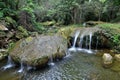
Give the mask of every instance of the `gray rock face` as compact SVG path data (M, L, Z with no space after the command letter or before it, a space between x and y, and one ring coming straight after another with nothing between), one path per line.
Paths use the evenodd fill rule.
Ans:
M65 39L58 35L48 36L41 36L43 35L39 36L32 38L34 37L29 37L24 40L21 40L17 42L14 48L10 51L10 55L15 62L19 62L23 61L22 62L29 65L38 67L44 65L48 62L51 57L55 59L56 58L63 58L61 57L65 56L67 48L67 41Z

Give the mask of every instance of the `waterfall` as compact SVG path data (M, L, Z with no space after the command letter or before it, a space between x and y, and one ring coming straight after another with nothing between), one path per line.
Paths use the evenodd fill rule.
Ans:
M83 41L84 35L82 34L80 38L80 48L82 48Z
M15 65L10 56L8 56L8 60L6 65L1 68L4 70L14 67Z
M87 53L93 53L91 50L92 38L92 33L90 33L89 36L89 50L86 50Z
M72 47L75 48L76 42L78 37L80 33L78 30L75 35L75 37L74 42Z
M77 39L80 33L80 31L77 31L75 34L75 38L74 39L73 46L68 50L71 51L76 51L76 48L75 47Z
M92 33L90 33L89 38L90 39L89 42L89 50L91 50L91 46L92 38Z
M53 62L53 57L51 55L49 63L48 64L48 65L53 66L56 64Z
M18 71L19 73L23 72L24 68L23 62L21 60L20 69Z
M90 31L89 28L86 28L82 30L82 32L80 37L80 40L79 40L79 47L76 47L77 39L81 31L78 31L75 34L73 45L71 48L69 48L69 51L73 51L76 52L77 51L85 52L85 53L94 53L94 51L92 50L92 36L93 36L93 32ZM96 45L98 45L98 40L97 42ZM83 30L85 30L83 31ZM85 37L85 38L84 37Z

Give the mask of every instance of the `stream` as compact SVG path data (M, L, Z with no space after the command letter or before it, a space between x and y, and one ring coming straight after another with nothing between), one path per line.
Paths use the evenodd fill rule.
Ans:
M73 52L68 56L63 59L64 60L59 60L55 62L54 61L54 65L50 65L45 68L37 70L25 71L21 73L18 73L19 68L12 68L5 70L1 70L0 73L0 80L119 80L120 73L119 72L115 72L110 69L106 69L102 67L101 57L99 56L94 55L96 54L90 54L83 52ZM4 63L7 61L3 61L0 65L2 68L2 66L6 64ZM103 52L102 50L101 52ZM22 75L22 79L21 77Z

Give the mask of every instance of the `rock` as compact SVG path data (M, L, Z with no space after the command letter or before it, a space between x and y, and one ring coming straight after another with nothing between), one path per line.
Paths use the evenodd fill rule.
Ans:
M65 54L65 53L67 49L67 44L66 40L62 37L58 35L51 35L53 36L45 35L47 36L39 35L41 36L33 37L29 37L23 40L18 41L16 44L12 50L11 48L10 55L15 62L21 62L21 61L26 64L40 68L38 67L40 67L47 64L47 63L50 59L51 57L55 59L56 58L61 58L66 55Z
M120 61L120 54L115 54L115 56L114 56L117 61Z
M110 69L113 71L118 72L120 72L120 61L114 61L113 65Z
M8 31L8 27L7 29L4 25L0 24L0 30L3 31Z
M104 53L102 57L103 59L103 66L107 68L107 67L111 67L111 65L113 61L113 57L108 53Z

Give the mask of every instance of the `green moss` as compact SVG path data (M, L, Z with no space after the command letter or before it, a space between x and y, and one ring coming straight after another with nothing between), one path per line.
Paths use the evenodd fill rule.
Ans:
M7 17L9 16L5 17L5 21L7 22L7 25L11 25L15 28L17 26L17 22L13 19L11 18L13 17Z
M18 33L16 35L17 38L20 39L26 37L28 37L29 36L28 31L21 26L18 26Z
M33 39L33 37L28 37L25 39L27 43L31 42Z
M47 65L47 63L49 59L47 56L43 56L42 58L36 59L34 61L30 61L33 62L29 64L35 64L32 66L44 66L46 63Z
M41 25L46 26L51 26L55 24L57 22L53 21L48 21L41 23Z
M111 23L104 23L102 24L96 25L102 29L104 34L113 44L113 45L111 46L116 47L120 45L120 24L117 24L113 23L115 24Z
M66 28L62 28L57 32L60 34L66 39L68 39L71 34L75 29L74 27L64 27Z
M15 44L16 43L12 42L8 44L9 48L8 47L8 52L9 52L14 48Z

